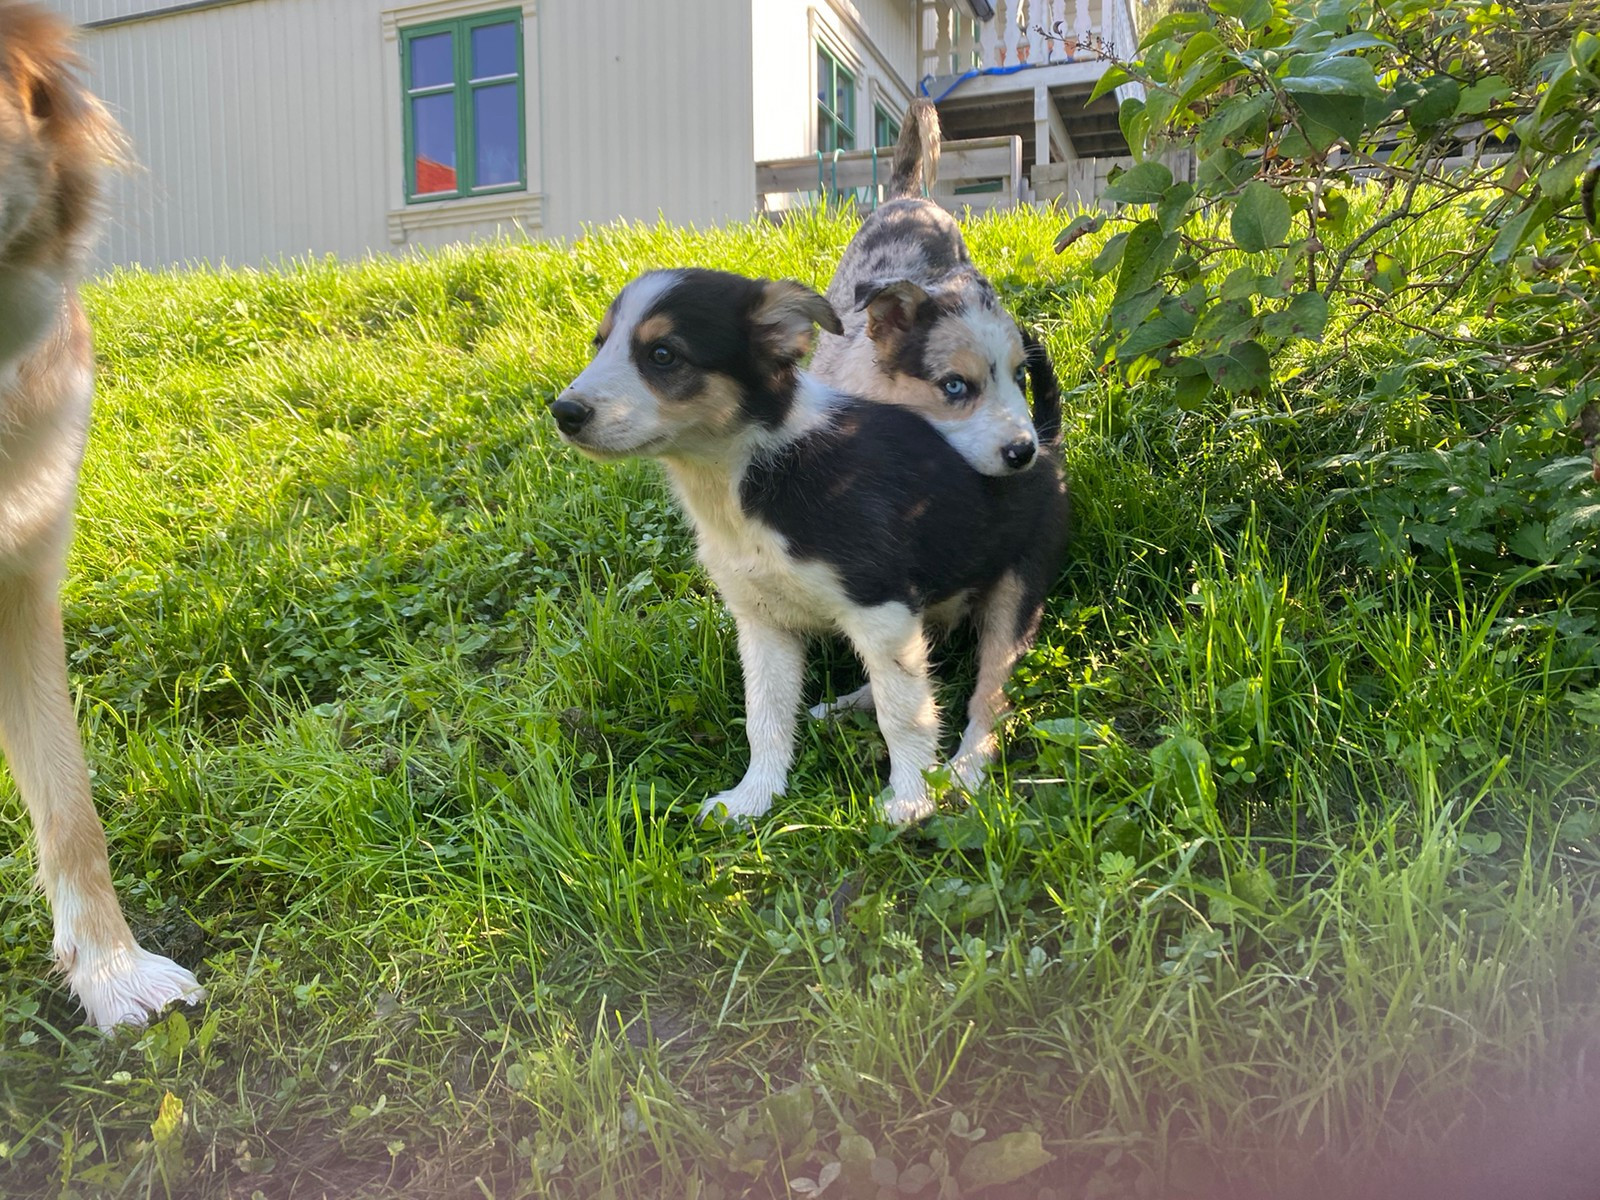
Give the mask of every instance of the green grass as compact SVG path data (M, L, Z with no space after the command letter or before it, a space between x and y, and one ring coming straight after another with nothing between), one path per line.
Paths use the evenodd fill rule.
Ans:
M1355 552L1367 518L1321 462L1350 449L1424 447L1472 436L1495 397L1471 362L1428 359L1429 390L1392 398L1372 381L1418 348L1373 322L1300 348L1269 399L1178 413L1154 385L1117 386L1095 373L1090 347L1109 292L1084 269L1102 237L1050 254L1062 217L1026 211L971 224L973 251L1023 317L1045 328L1068 390L1067 458L1076 504L1074 552L1016 687L1006 766L974 804L897 833L872 818L884 751L870 720L806 726L790 793L752 832L695 828L689 817L746 762L733 634L652 465L596 466L558 445L542 405L582 363L591 331L615 289L642 268L690 263L825 282L854 226L830 215L717 231L606 228L570 246L509 244L352 265L315 263L276 272L120 274L92 289L101 385L66 602L75 678L122 896L144 941L200 968L210 1000L147 1031L102 1040L46 971L50 936L14 794L0 792L0 1191L7 1196L768 1196L839 1171L825 1195L1162 1196L1367 1179L1398 1163L1474 1171L1585 1088L1580 1064L1599 1013L1600 927L1590 906L1600 855L1596 594L1582 580L1517 579L1405 559L1379 570ZM985 1146L1030 1167L1034 1133L1051 1164L983 1192ZM807 695L858 682L848 652L819 645ZM941 657L946 711L959 711L970 643L958 637ZM1468 286L1454 300L1463 321L1482 308ZM1448 243L1447 217L1414 236Z

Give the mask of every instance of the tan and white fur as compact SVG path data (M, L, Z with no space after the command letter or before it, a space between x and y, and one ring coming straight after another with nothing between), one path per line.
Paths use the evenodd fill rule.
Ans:
M76 83L66 24L33 4L0 0L0 749L31 816L38 847L38 876L53 915L55 959L92 1023L103 1028L142 1021L174 1001L203 995L191 972L138 946L113 889L104 831L91 800L89 778L69 691L58 593L70 538L78 472L88 430L93 370L90 330L75 288L88 254L102 168L119 154L118 132L100 105Z
M826 384L856 396L911 408L933 424L979 473L1002 476L1030 468L1040 447L1026 393L1025 348L1015 321L999 302L992 284L975 268L956 220L938 204L919 195L925 181L930 187L939 156L940 128L933 102L919 98L908 109L897 145L887 202L868 216L847 247L825 295L844 324L839 333L823 332L809 369Z

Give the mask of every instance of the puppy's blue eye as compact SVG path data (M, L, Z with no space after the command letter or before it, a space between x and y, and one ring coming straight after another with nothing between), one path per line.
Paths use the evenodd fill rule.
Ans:
M966 380L958 376L951 376L943 380L941 385L945 395L952 400L965 398L969 394L970 386Z
M1016 369L1014 376L1017 385L1021 388L1025 386L1027 373L1025 364Z
M669 367L677 361L677 356L670 348L664 345L657 345L650 350L649 356L652 363L659 367Z

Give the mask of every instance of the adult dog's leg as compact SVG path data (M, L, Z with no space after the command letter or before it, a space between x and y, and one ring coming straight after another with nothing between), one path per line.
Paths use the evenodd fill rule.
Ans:
M921 616L902 604L890 603L859 612L846 625L845 631L866 665L879 724L890 753L890 795L884 802L885 819L897 824L909 823L930 816L934 808L923 773L936 765L939 717L928 672L928 649Z
M37 838L40 880L54 917L56 959L92 1023L104 1028L123 1023L139 1024L174 1000L204 996L193 975L169 960L139 949L124 919L113 888L104 832L91 800L88 775L68 691L64 643L54 573L42 571L22 576L0 577L0 746L29 810Z
M714 814L719 805L725 806L729 817L759 816L769 809L774 796L783 794L794 753L795 726L803 687L805 639L792 632L736 615L739 648L745 684L747 738L751 755L748 771L738 785L705 801L700 811L701 818Z
M977 787L997 750L996 724L1008 707L1004 689L1013 669L1035 638L1043 604L1028 595L1020 577L1015 572L1005 576L988 596L980 615L978 679L968 707L968 723L958 750L951 762L952 773L967 788Z

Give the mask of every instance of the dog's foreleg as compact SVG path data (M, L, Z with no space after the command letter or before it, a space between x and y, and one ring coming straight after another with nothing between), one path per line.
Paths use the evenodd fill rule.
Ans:
M1018 661L1032 643L1037 630L1041 608L1040 602L1027 597L1019 576L1013 572L1002 579L982 607L977 684L968 705L968 723L950 769L959 782L970 790L978 785L998 749L996 725L1008 706L1004 688Z
M939 718L928 671L928 649L921 616L902 604L890 603L860 611L845 623L845 631L865 663L879 723L890 753L890 794L884 801L884 816L893 824L909 823L931 815L933 808L924 773L936 764Z
M701 818L715 814L720 805L730 818L758 816L768 811L774 796L783 794L794 753L795 730L804 677L804 639L795 633L736 615L739 648L745 684L746 726L751 757L748 771L736 787L707 799L700 811Z
M811 707L807 712L812 719L821 720L849 711L873 712L875 707L870 680L859 688L830 702L823 702Z
M0 745L31 816L38 844L38 875L54 917L54 955L94 1025L140 1024L175 1000L194 1000L204 995L192 974L168 959L145 952L136 943L120 909L111 878L104 831L91 800L88 774L68 690L64 642L54 575L43 573L0 579Z

